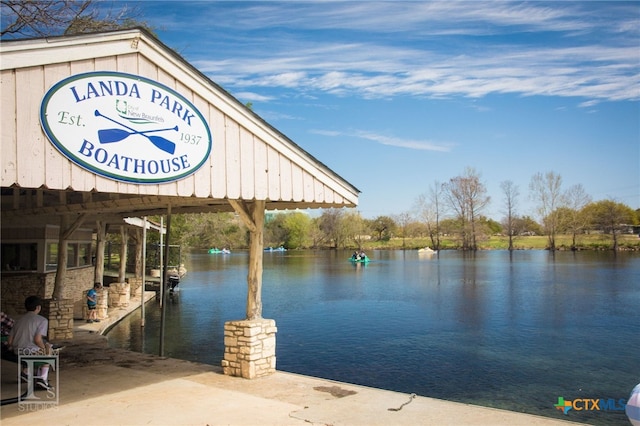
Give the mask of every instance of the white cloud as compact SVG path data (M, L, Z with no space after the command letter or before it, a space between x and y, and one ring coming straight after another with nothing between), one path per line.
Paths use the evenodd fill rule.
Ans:
M189 58L195 65L218 82L234 89L248 89L256 93L262 88L289 88L305 93L323 92L341 96L358 96L368 98L402 96L447 97L460 96L476 98L498 93L586 98L590 100L640 100L640 30L637 24L640 14L631 2L608 5L586 2L523 3L501 2L427 2L253 3L225 9L226 22L233 22L237 30L260 30L260 40L239 38L237 49L225 39L223 51L215 48L215 37L202 42L214 44L210 49L219 59Z
M265 96L257 93L251 92L239 92L234 94L235 97L245 102L267 102L274 99L272 96Z
M397 137L384 135L369 131L362 130L358 130L347 132L327 130L312 130L312 133L332 137L340 137L357 138L375 142L384 145L392 146L416 150L420 150L444 152L448 152L452 149L452 144L429 141L430 140L419 140L405 139Z

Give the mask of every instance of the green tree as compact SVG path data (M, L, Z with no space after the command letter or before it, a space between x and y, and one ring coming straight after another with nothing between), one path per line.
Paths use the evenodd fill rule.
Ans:
M344 213L344 209L335 209L324 209L319 219L319 228L325 236L324 240L329 243L329 246L335 248L344 247L347 236L347 230L344 225L343 219Z
M491 235L499 234L503 231L502 225L498 222L485 216L481 216L478 218L478 222L482 227L485 231L485 233Z
M352 241L358 249L362 248L364 241L370 238L369 232L367 224L358 211L352 210L347 210L344 214L341 220L345 235L347 241Z
M285 215L284 216L283 226L285 230L285 239L284 246L289 249L308 248L311 244L311 239L310 237L311 233L312 221L308 214L301 212L292 212Z
M376 241L388 241L392 236L396 227L396 223L391 217L387 216L378 216L370 223L370 227L375 234Z
M513 222L513 227L514 235L544 235L544 231L541 225L537 223L534 219L529 216L524 216L520 217L516 216Z
M618 250L618 236L620 232L632 225L637 224L637 219L634 211L627 205L610 200L604 200L591 203L584 207L585 213L589 218L594 229L601 231L612 236L612 250Z
M264 245L268 247L275 247L284 246L287 239L287 230L284 223L285 223L286 215L281 212L270 212L265 215L264 234Z

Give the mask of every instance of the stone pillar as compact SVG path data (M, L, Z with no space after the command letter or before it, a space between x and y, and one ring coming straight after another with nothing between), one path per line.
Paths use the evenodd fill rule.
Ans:
M130 299L130 284L125 282L120 283L111 283L109 287L109 307L128 307Z
M242 377L248 379L252 379L272 374L276 371L276 357L275 353L277 328L274 320L265 319L230 321L225 323L224 330L224 338L225 350L222 362L223 371L226 375Z
M108 288L103 287L96 291L97 295L96 316L97 319L106 319L108 316L109 296L109 292ZM89 319L89 311L86 301L83 306L83 319ZM87 300L87 296L88 290L83 292L83 296L85 301Z
M48 340L53 341L68 340L73 338L73 327L74 323L73 318L73 307L74 303L72 299L61 299L59 300L47 299L43 301L42 309L40 314L48 319Z
M130 294L132 298L140 297L142 294L142 285L143 279L141 278L129 278L128 281L130 285Z

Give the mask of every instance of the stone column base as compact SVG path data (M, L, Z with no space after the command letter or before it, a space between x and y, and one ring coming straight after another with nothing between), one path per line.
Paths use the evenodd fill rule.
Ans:
M51 341L68 340L73 338L73 326L74 322L73 317L73 299L63 299L59 300L47 299L43 301L41 315L48 319L48 339Z
M143 279L141 278L129 278L128 281L130 285L130 297L132 298L136 298L141 296L142 292L142 287Z
M222 362L223 371L226 375L242 377L248 379L252 379L273 374L276 370L276 358L275 353L277 328L274 320L266 319L258 319L256 320L243 320L226 322L224 328L224 336L225 350Z
M109 286L109 307L113 308L116 307L128 307L130 300L130 284L125 282L123 283L111 283Z

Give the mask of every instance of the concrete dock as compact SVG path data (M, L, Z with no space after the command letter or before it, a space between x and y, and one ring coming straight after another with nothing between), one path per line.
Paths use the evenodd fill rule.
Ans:
M76 320L73 340L67 341L59 356L59 369L49 375L56 392L36 391L35 396L42 402L55 396L58 402L49 408L37 410L18 403L1 406L0 420L3 426L32 424L65 425L330 425L536 425L546 426L577 425L572 422L394 392L283 372L253 380L223 375L220 367L118 349L110 348L102 332L140 305L140 299L131 301L128 309L109 310L109 319L91 324ZM2 360L2 399L18 395L18 364Z

